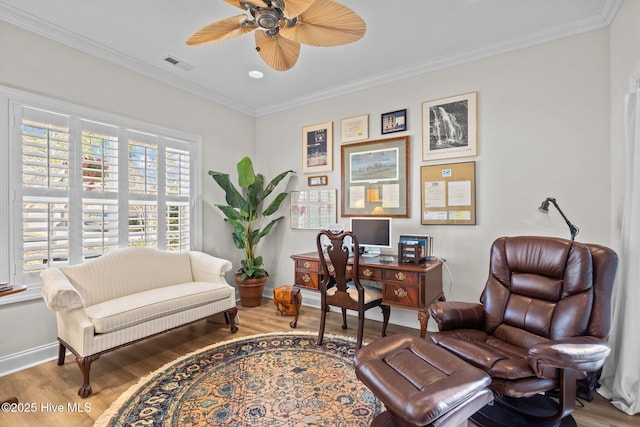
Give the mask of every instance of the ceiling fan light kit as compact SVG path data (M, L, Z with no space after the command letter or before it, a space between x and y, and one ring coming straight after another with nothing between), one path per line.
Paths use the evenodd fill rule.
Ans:
M234 38L255 30L256 49L265 63L274 69L280 71L286 71L295 65L299 55L301 43L316 46L336 46L354 42L362 38L366 31L366 25L362 18L349 8L332 0L223 0L226 2L247 11L248 13L227 18L214 22L193 33L187 40L187 45L198 45L219 42Z

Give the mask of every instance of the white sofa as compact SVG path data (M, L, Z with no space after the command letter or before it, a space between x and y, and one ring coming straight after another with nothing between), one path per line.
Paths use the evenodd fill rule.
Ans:
M92 391L89 381L90 364L105 353L159 333L223 312L229 322L232 334L237 331L236 320L237 313L235 291L226 281L225 274L232 266L230 261L214 257L201 252L173 253L150 248L133 247L118 249L79 265L45 269L41 274L43 282L42 292L46 305L56 312L59 347L58 366L63 364L67 348L73 353L84 377L84 383L77 394L86 398Z

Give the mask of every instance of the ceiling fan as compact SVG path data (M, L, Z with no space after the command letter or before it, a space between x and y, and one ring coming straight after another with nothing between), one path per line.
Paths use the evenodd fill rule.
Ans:
M228 3L245 10L251 15L242 14L214 22L192 34L185 42L189 45L198 45L229 40L255 30L256 49L265 63L279 71L284 71L293 67L297 61L300 50L300 43L316 46L335 46L355 42L365 35L366 25L362 18L349 8L332 0L223 0Z

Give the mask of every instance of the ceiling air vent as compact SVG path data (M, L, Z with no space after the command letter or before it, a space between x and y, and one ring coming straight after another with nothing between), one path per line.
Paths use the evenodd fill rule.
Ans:
M172 56L168 56L162 59L172 65L185 71L189 71L193 69L194 67L193 65L189 64L178 59Z

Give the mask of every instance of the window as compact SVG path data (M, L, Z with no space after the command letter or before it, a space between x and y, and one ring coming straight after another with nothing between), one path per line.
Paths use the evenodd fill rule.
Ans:
M7 229L12 238L0 241L0 266L9 266L10 277L1 277L14 283L40 283L39 274L44 268L79 263L119 247L144 246L179 252L201 248L200 206L196 205L199 175L200 140L196 137L68 104L1 88L3 121L10 124L8 132L0 133L0 138L8 142L9 161L0 165L10 170L0 186L0 195L11 195L11 209L0 211L0 226Z

